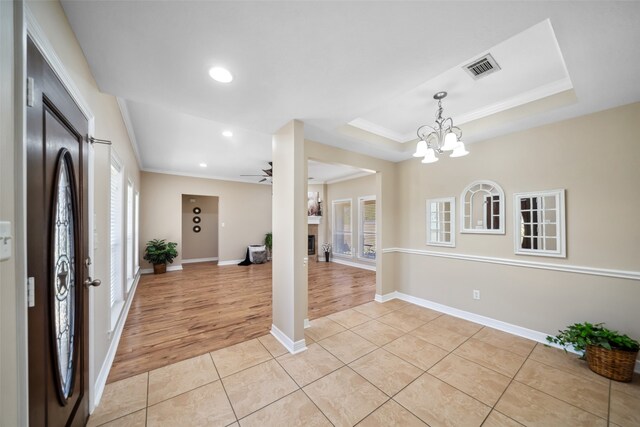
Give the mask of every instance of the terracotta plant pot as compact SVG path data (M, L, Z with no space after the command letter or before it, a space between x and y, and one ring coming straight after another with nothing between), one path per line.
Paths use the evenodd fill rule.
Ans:
M154 270L154 274L161 274L166 272L166 264L162 263L164 264L154 264L153 266Z

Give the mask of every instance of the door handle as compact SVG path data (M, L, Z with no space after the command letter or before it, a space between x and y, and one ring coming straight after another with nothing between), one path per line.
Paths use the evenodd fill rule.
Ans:
M92 286L96 287L101 285L101 280L99 279L92 280L91 277L89 277L84 281L84 285L88 287L91 286Z

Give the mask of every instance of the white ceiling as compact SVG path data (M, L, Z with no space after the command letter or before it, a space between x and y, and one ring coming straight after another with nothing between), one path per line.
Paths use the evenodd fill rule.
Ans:
M476 60L487 52L475 56L401 95L387 101L381 106L350 122L352 125L402 143L415 140L417 124L432 124L437 110L437 101L432 98L434 94L446 89L448 95L443 102L445 117L454 116L454 122L458 125L547 97L573 88L549 20L546 20L492 47L488 51L502 69L475 80L462 67Z
M508 53L543 59L552 53L564 60L576 101L490 126L473 126L473 134L465 133L465 139L472 142L640 100L640 25L640 2L487 2L483 1L461 2L349 2L307 1L303 2L63 1L64 8L101 90L120 98L129 114L143 169L235 179L245 173L259 173L271 156L271 134L292 118L304 121L306 138L393 161L409 159L412 150L408 145L354 131L347 124L360 117L404 135L431 119L436 109L431 97L434 90L449 90L450 96L443 102L446 115L473 115L526 92L528 82L539 88L545 82L529 81L542 75L516 74L501 83L500 99L472 94L476 88L471 85L453 87L428 86L447 72L537 25L543 32L533 45L521 44ZM226 66L235 76L229 85L213 82L206 72L214 65ZM561 55L550 50L546 36L555 33ZM507 79L507 67L485 79ZM232 129L235 137L228 139L220 136L221 129ZM555 68L549 69L547 81L558 81ZM396 102L404 96L414 96L412 103ZM205 171L197 165L204 158L208 165Z
M257 182L260 178L239 176L245 174L262 174L262 170L269 167L268 162L271 158L272 139L270 135L234 126L228 126L218 122L187 114L181 113L158 105L120 100L121 108L128 112L132 132L135 136L139 156L145 170L152 171L173 173L250 182ZM228 130L234 133L232 137L223 137L222 132ZM201 168L199 163L205 163L207 167Z
M316 184L331 183L364 176L371 174L373 171L365 171L361 169L346 165L338 164L330 164L309 160L308 163L308 170L309 184Z

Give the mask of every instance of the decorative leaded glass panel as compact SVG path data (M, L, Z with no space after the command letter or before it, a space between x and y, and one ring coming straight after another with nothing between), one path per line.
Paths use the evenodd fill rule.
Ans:
M75 299L76 287L76 249L74 197L71 174L67 160L68 155L62 155L59 159L57 182L57 186L54 190L54 201L53 260L53 295L54 337L60 390L65 399L71 394L75 359L74 348L76 314L76 303Z

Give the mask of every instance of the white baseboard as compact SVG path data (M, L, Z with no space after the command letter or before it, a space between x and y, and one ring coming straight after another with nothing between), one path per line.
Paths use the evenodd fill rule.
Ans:
M305 318L304 321L304 328L306 329L310 327L311 326L310 322L308 318Z
M376 267L375 264L370 265L366 264L363 264L338 258L337 257L335 258L331 258L331 262L334 262L340 264L372 271L376 271Z
M174 271L179 271L183 270L183 268L181 264L179 265L171 266L167 266L166 270L167 272ZM145 269L140 269L141 274L153 274L154 272L153 268L143 268Z
M271 330L271 334L292 354L296 354L306 350L307 349L306 344L304 339L295 342L292 340L278 328L272 324Z
M396 291L383 295L376 294L375 301L380 302L385 302L394 299L398 299L440 312L499 330L553 347L563 348L557 345L551 344L546 340L548 334L519 326L491 318L438 303L399 292ZM635 372L640 373L640 360L636 360ZM566 350L575 353L571 348Z
M376 302L383 303L391 300L397 298L396 293L398 293L394 291L394 292L387 294L384 295L376 294L374 299Z
M218 261L218 257L211 257L209 258L204 258L186 259L182 259L182 264L196 263L207 262Z
M241 262L245 260L243 259L238 259L236 260L232 260L218 261L218 266L235 265L239 264Z
M128 314L130 308L136 292L140 277L138 274L132 285L121 314L112 333L110 344L106 356L95 381L93 394L94 398L90 412L91 414L97 408L100 402L112 364L115 357L121 336Z

